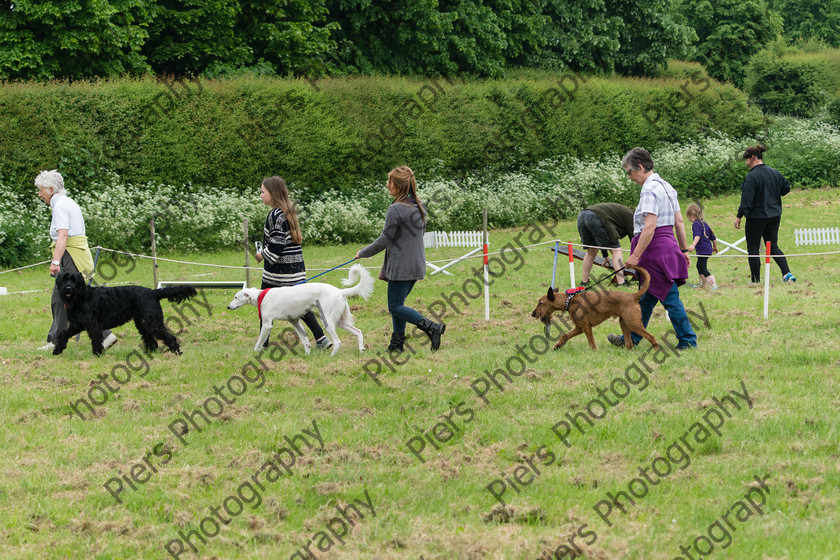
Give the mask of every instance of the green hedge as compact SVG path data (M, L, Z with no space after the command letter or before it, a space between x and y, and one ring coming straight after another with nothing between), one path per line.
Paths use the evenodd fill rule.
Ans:
M481 210L487 208L490 228L515 227L534 222L574 218L580 210L595 202L613 201L635 206L639 192L620 166L621 153L607 153L598 158L582 159L567 156L548 159L516 171L478 174L463 178L418 172L418 191L428 209L428 230L467 230L481 228ZM267 209L257 197L256 188L241 194L191 185L127 184L114 174L106 181L93 180L87 192L69 192L83 210L88 235L93 244L121 250L149 252L149 220L155 215L156 242L159 252L210 251L241 246L242 218L248 218L252 239L260 239ZM840 185L840 129L820 121L778 116L760 136L737 138L713 134L687 142L664 145L652 151L656 171L674 185L682 200L705 199L738 191L747 171L741 154L746 147L760 141L769 148L764 161L781 171L795 188ZM381 181L360 185L350 194L335 193L301 203L293 186L305 244L369 242L379 234L390 199ZM18 266L48 259L49 207L35 197L33 189L24 194L13 192L0 182L0 266Z
M746 88L752 99L766 111L770 113L810 117L814 116L840 92L840 50L830 49L814 52L781 52L777 46L773 46L754 56L747 70Z
M453 176L513 170L556 156L597 157L608 152L623 152L636 145L654 147L665 142L687 141L713 129L735 136L754 134L763 122L739 90L701 76L662 80L608 79L546 73L533 78L489 81L431 78L425 80L396 77L327 78L316 82L295 79L245 78L215 81L166 82L150 78L47 84L8 84L0 86L0 182L20 192L31 189L35 174L41 169L58 167L74 192L84 191L94 179L103 180L113 172L128 183L190 184L238 192L256 189L262 177L278 173L292 182L303 199L314 199L325 190L351 193L357 183L382 179L394 165L410 164L419 172Z
M840 127L840 93L838 93L826 108L825 120L836 127Z

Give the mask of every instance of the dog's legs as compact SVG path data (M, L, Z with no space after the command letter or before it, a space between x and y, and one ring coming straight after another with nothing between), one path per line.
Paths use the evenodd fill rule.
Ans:
M179 343L175 335L164 325L160 325L156 333L155 334L174 354L179 355L181 354ZM157 347L156 343L154 347Z
M596 345L593 333L591 326L583 326L582 329L588 341L590 346L593 350L597 350L597 345Z
M634 346L631 335L631 330L626 322L623 317L620 317L619 320L620 327L623 335L625 344L625 348L629 350Z
M640 317L631 317L627 323L624 318L620 318L620 323L625 339L625 345L628 349L632 348L632 344L627 346L627 341L631 339L631 332L638 334L650 342L655 349L658 349L658 344L656 340L645 328Z
M154 352L158 349L158 344L154 332L148 329L140 318L135 318L134 322L137 329L140 334L147 351Z
M291 320L290 321L299 337L300 341L304 348L306 355L309 355L311 348L310 343L299 318Z
M273 319L263 319L261 323L261 327L260 334L254 349L255 352L260 352L263 348L265 342L270 335L273 324Z
M640 335L651 343L655 350L659 348L659 347L657 342L655 338L647 331L643 327L638 331L633 331Z
M343 320L337 325L341 328L349 332L357 337L360 352L364 352L364 348L363 335L362 331L351 324L347 320Z
M325 328L330 339L333 343L333 348L330 356L335 356L339 349L341 345L340 339L338 337L336 331L336 326L342 326L334 323L330 323L325 326Z
M68 340L74 336L82 332L83 328L80 328L71 324L67 329L58 333L57 334L54 342L55 346L53 350L53 355L59 355L65 350Z
M100 356L104 353L103 338L103 331L99 325L93 325L88 327L87 332L91 340L92 349L94 356Z
M575 328L564 334L558 341L553 348L556 350L560 349L569 339L582 333L584 331L580 328L575 325Z

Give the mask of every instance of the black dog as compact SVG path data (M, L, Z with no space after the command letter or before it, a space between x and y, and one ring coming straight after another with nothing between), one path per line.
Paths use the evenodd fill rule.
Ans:
M181 354L178 340L165 326L160 300L165 299L180 303L198 294L193 286L177 286L153 290L142 286L98 287L89 287L80 273L61 272L56 280L59 295L67 311L69 328L57 334L53 354L58 355L63 352L69 339L82 331L86 331L90 338L94 355L98 356L103 353L103 331L117 327L133 319L136 327L141 334L145 347L150 352L158 349L157 337L175 354Z

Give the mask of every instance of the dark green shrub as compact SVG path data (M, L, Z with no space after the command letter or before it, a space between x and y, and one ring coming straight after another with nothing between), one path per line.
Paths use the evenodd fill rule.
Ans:
M0 137L0 181L18 191L29 188L38 170L59 167L73 192L85 192L94 179L103 180L114 172L126 183L208 186L235 193L256 189L263 178L277 173L293 183L303 202L335 190L349 195L360 182L381 181L392 167L409 163L419 172L453 176L513 170L556 156L597 157L607 152L621 152L637 144L653 148L662 142L685 141L713 129L734 135L752 133L762 125L760 114L748 107L746 97L734 88L700 77L668 80L608 79L544 72L541 78L484 81L437 78L370 77L332 78L315 81L245 77L226 80L158 81L151 79L43 84L13 84L0 87L0 128L9 132Z
M840 94L837 94L831 102L827 105L826 112L826 118L827 122L837 127L840 127Z
M755 55L747 68L746 89L752 98L764 111L777 114L811 117L835 95L840 91L840 50L828 49L817 52L795 52L781 50L776 45Z

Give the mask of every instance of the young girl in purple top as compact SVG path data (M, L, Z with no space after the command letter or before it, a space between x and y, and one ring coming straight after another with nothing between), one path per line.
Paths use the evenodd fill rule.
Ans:
M692 224L693 241L689 247L690 251L695 251L698 256L696 266L699 275L700 281L697 287L702 287L707 286L714 291L718 289L715 278L709 271L707 266L708 258L713 254L718 252L716 242L716 238L710 226L705 222L702 210L698 204L690 204L686 211L686 216Z

